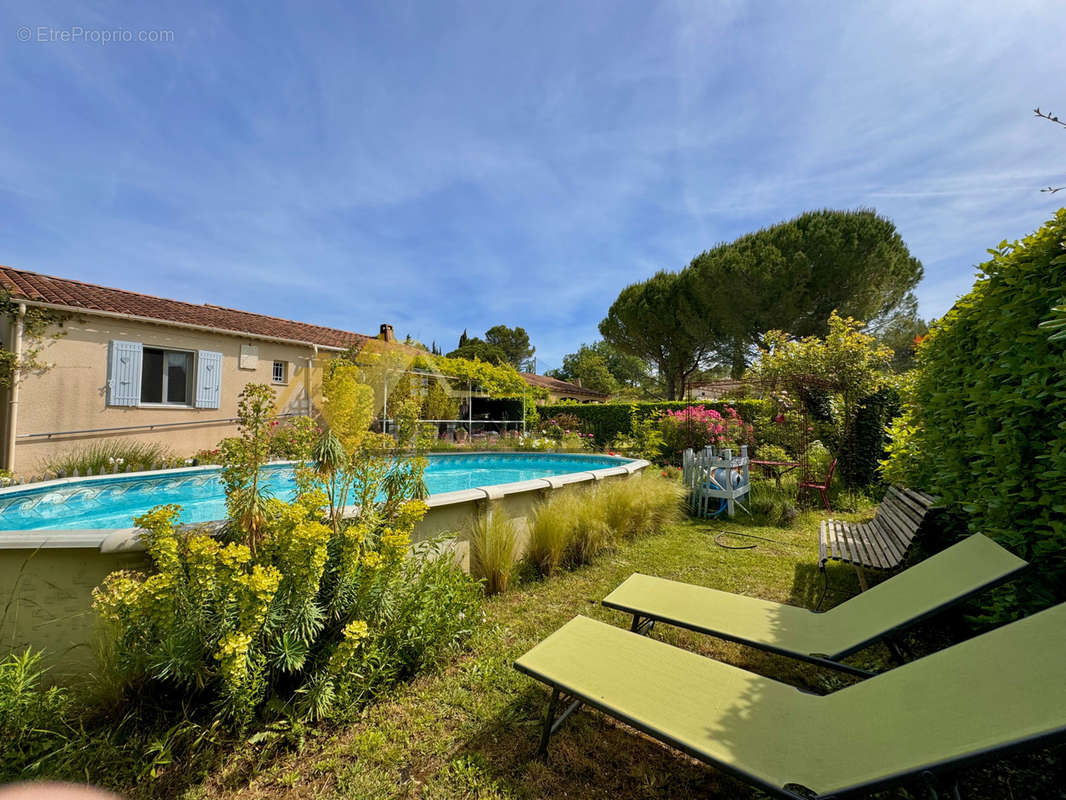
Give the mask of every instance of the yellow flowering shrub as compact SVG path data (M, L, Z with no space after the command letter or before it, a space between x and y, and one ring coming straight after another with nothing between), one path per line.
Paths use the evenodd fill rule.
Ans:
M367 551L361 558L361 564L365 567L371 570L375 570L381 567L384 562L384 559L380 553L376 551Z
M161 506L136 519L148 556L145 572L123 571L111 573L93 593L93 605L110 634L116 670L139 694L156 687L165 694L191 690L229 723L241 724L279 702L307 720L323 718L337 703L356 704L376 687L414 672L468 634L481 590L448 559L425 558L410 544L414 527L426 512L426 504L414 498L425 462L396 456L391 438L368 434L367 388L351 384L356 373L342 366L332 372L328 416L331 427L355 456L343 459L343 476L308 467L301 474L296 499L265 498L257 501L254 532L245 516L235 515L231 525L214 535L178 527L179 507ZM246 459L229 471L232 492L243 492L258 483ZM346 492L336 490L337 479L352 486L360 509L356 519L336 513Z
M238 629L249 634L257 632L265 620L268 607L277 590L283 575L275 566L255 564L250 573L242 572L236 574L234 581L239 588L237 593L238 603Z
M223 682L231 692L237 692L244 686L248 677L248 652L252 642L252 638L250 634L235 631L226 634L220 639L214 657L219 663Z
M330 659L328 670L331 675L337 675L344 671L352 659L360 645L369 635L369 628L366 622L361 620L351 622L343 628L341 641L333 653Z
M340 441L349 457L356 453L367 434L374 411L374 393L371 387L360 382L360 369L352 363L335 362L323 380L323 415L330 428Z
M92 590L93 606L105 621L117 624L129 619L131 611L138 608L144 577L142 573L125 570L110 573L101 585Z

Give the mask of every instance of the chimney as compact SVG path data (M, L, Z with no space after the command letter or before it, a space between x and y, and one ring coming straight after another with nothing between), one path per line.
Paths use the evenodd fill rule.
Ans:
M577 377L579 378L574 378L573 382L577 387L582 388L582 383L581 378Z
M382 323L380 327L380 332L378 338L386 342L396 342L393 326L387 323Z

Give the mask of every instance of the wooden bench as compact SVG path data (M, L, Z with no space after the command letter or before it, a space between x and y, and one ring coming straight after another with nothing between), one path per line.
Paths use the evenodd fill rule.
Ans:
M827 560L834 559L854 565L863 591L868 587L862 569L891 569L899 566L928 513L935 503L935 498L921 491L890 487L871 522L857 524L831 519L822 520L820 524L819 549L819 565L824 571Z

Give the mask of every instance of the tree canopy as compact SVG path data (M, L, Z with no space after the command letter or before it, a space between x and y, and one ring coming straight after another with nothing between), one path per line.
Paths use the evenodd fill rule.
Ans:
M611 306L607 316L600 324L600 331L606 341L622 352L654 364L668 400L680 399L684 396L685 386L690 376L706 364L720 343L681 323L680 318L695 318L693 276L691 271L676 273L661 271L648 280L625 287Z
M525 363L536 350L530 343L528 333L521 326L512 328L504 325L496 325L486 331L484 339L477 337L469 337L465 329L461 335L456 349L447 354L447 358L462 358L470 360L478 360L493 364L509 364L518 370L522 369Z
M924 274L920 262L912 257L892 222L868 209L849 211L823 210L810 212L744 236L698 255L685 270L693 275L694 294L681 321L697 340L714 343L727 353L734 376L739 377L769 330L781 330L794 337L823 336L828 332L826 324L832 311L868 322L884 318L913 297L911 292Z
M580 381L582 386L610 394L625 392L644 394L650 379L648 365L639 357L620 352L605 341L600 340L589 344L582 344L577 352L565 355L560 368L548 371L546 375L567 381Z
M929 332L929 324L917 315L917 304L911 296L897 311L882 322L873 332L881 343L893 351L891 367L895 372L905 372L916 366L916 353L918 345Z
M487 330L485 334L485 342L499 349L503 354L506 362L518 369L522 369L523 365L535 353L535 347L531 346L528 334L524 328L519 326L512 328L502 325L495 325Z
M448 353L445 357L472 360L479 360L491 364L497 365L509 363L505 353L498 347L478 337L466 337L456 349Z

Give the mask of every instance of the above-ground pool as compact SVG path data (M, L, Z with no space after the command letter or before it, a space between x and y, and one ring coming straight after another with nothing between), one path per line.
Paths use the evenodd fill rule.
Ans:
M52 481L32 486L0 490L0 530L120 529L133 527L133 518L158 505L174 503L182 507L181 522L196 523L224 519L226 514L223 490L216 466L136 474ZM429 494L435 494L608 468L627 463L629 459L587 454L494 453L490 454L430 454L425 479ZM291 464L275 464L264 467L265 488L274 497L289 501L294 493Z

